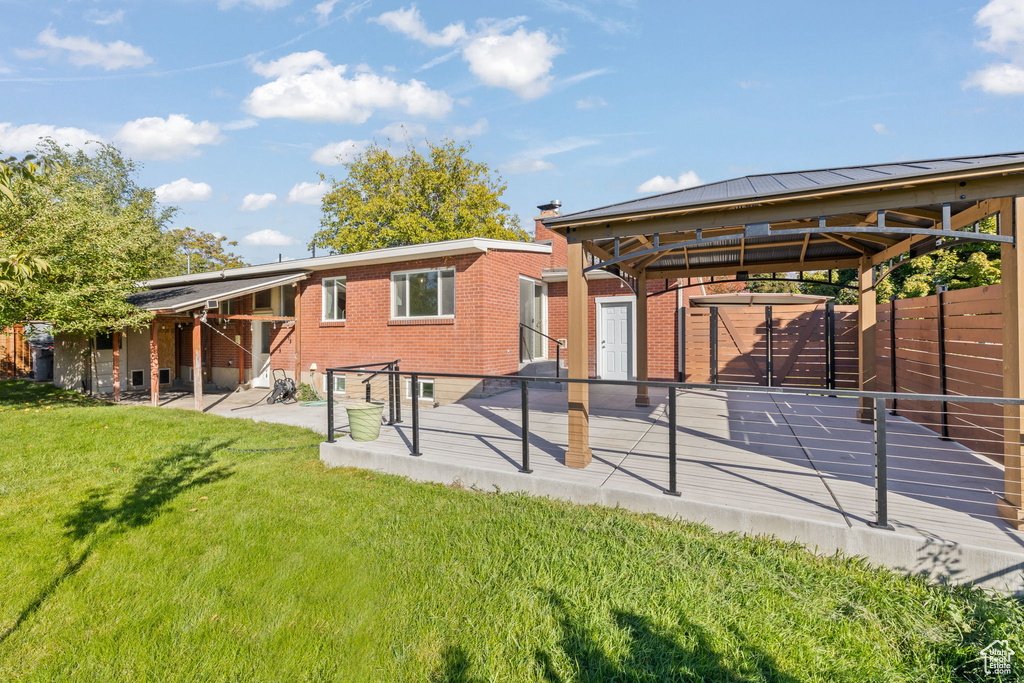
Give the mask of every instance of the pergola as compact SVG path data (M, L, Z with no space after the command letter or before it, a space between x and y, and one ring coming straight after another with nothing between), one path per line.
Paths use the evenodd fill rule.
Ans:
M629 283L636 295L637 381L648 379L647 284L649 279L729 276L743 281L750 274L799 272L854 268L858 270L860 390L876 390L876 283L905 260L956 244L997 241L1001 247L1003 295L1003 396L1009 398L1024 398L1021 302L1024 261L1017 250L1018 227L1024 219L1024 152L743 177L561 216L544 218L545 226L566 236L568 244L568 377L580 379L588 377L588 273L600 269L617 274ZM999 512L1017 526L1022 525L1021 420L1023 408L1006 405L1004 416L1005 489ZM588 384L569 383L569 445L565 464L579 468L590 464ZM978 232L977 222L989 216L997 216L997 234ZM648 404L647 387L637 387L637 405ZM865 398L858 417L870 420L870 406Z

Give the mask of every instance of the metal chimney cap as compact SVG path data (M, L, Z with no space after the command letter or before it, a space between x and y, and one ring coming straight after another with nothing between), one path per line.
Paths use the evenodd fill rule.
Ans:
M537 206L537 208L542 211L555 211L561 207L561 201L557 199L552 199L549 203Z

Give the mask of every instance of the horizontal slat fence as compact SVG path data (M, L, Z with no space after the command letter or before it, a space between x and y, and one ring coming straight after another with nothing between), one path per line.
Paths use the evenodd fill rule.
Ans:
M949 291L939 295L899 300L879 305L876 344L879 391L977 396L1002 396L1002 292L1001 285ZM947 404L944 416L942 404L922 402L908 398L897 400L896 412L956 441L973 450L1001 462L1003 457L1003 415L1001 406L988 404L958 404L952 401Z
M684 308L684 352L683 381L706 383L766 385L768 374L768 320L765 306L746 307ZM826 388L827 358L826 306L770 306L772 361L771 382L773 386ZM857 388L857 306L834 306L836 388ZM712 338L717 338L717 354L712 352ZM712 321L717 317L716 334L712 334Z
M26 377L30 374L32 369L31 358L31 350L24 332L23 326L17 325L0 331L0 379L12 379Z

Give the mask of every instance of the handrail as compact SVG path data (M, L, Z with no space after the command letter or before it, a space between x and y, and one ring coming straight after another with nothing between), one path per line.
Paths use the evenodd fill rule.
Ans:
M563 340L554 338L529 326L524 323L520 322L519 325L521 328L525 328L542 336L549 340L554 342L564 349L565 345Z
M366 365L360 367L373 367L377 365L383 366L380 368L382 369L375 372L362 381L365 385L371 380L386 370L387 370L401 362L401 359L397 359L386 363Z

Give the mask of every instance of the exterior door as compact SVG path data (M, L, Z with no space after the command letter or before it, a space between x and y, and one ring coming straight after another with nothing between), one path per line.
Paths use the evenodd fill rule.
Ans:
M255 321L253 325L252 383L253 388L270 388L270 358L271 336L271 324L267 322Z
M545 313L544 309L545 295L543 283L526 277L520 277L519 284L519 322L533 330L522 328L522 338L521 361L546 358L546 339L537 332L545 332Z
M602 303L599 305L598 336L598 350L600 365L598 369L600 377L604 379L633 380L633 303L628 301Z

